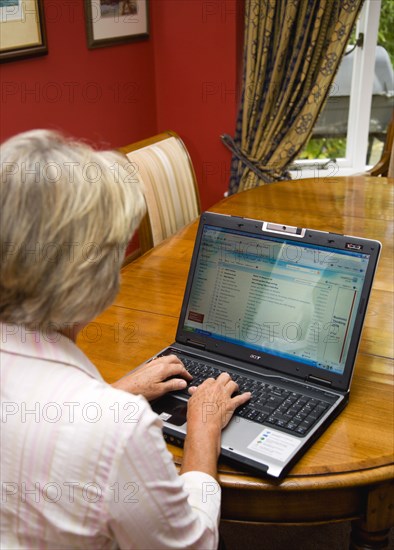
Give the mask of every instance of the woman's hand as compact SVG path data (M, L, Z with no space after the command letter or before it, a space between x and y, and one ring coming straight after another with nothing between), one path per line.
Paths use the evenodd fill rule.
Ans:
M188 426L198 424L210 425L214 426L220 431L227 425L233 414L236 408L243 404L250 399L251 393L247 392L233 397L233 395L238 389L237 383L233 381L228 373L223 373L215 380L211 377L198 387L190 387L189 392L192 396L189 400L188 405Z
M228 373L223 373L215 380L211 378L204 381L198 388L192 387L188 390L192 394L188 402L187 425L187 436L185 441L184 454L181 473L194 470L205 472L216 477L217 459L220 453L221 441L221 431L229 422L236 408L248 401L251 396L250 391L233 397L239 386L233 381Z
M169 392L179 390L185 389L188 382L192 380L192 376L185 368L182 362L174 355L168 355L150 361L113 384L113 387L135 394L139 394L144 396L149 401L153 400Z

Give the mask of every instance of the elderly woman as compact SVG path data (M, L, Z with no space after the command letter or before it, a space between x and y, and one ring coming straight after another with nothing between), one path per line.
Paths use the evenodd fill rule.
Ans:
M68 140L56 133L41 130L24 133L5 142L1 148L1 287L0 291L2 428L1 447L2 503L1 541L4 548L158 548L216 548L221 490L215 480L221 431L236 408L249 398L248 393L232 397L237 387L226 373L192 389L188 407L188 431L181 474L177 473L162 436L160 419L151 409L148 401L185 386L191 378L180 361L174 356L154 360L111 386L104 381L96 368L76 346L75 340L79 330L112 302L118 289L120 268L125 248L146 209L139 183L129 176L125 159L112 152L96 152L86 145ZM203 402L213 403L212 414L202 417Z

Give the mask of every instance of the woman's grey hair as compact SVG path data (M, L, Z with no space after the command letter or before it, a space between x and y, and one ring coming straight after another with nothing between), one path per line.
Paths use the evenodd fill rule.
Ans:
M60 329L74 323L85 323L91 320L113 301L119 287L120 270L126 246L145 212L145 205L141 185L126 158L112 151L100 152L83 143L68 139L58 133L47 130L34 130L15 136L1 145L0 232L1 245L0 272L0 318L2 322L20 324L36 328Z

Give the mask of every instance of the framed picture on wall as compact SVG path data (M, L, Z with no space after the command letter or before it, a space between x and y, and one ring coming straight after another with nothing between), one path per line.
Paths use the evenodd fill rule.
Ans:
M47 46L45 22L43 4L43 0L0 0L0 62L6 62L26 58L31 56L35 56L47 54Z
M96 48L131 42L135 40L145 39L149 37L149 25L148 0L85 0L85 9L88 49Z

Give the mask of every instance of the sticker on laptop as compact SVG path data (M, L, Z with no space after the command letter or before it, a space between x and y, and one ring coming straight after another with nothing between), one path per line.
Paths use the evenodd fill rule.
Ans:
M300 441L299 439L276 430L266 428L248 445L248 449L252 450L278 460L281 461L286 461L300 445Z
M171 418L172 415L168 413L164 412L162 412L161 414L160 412L159 419L160 417L163 421L167 421L170 417Z

